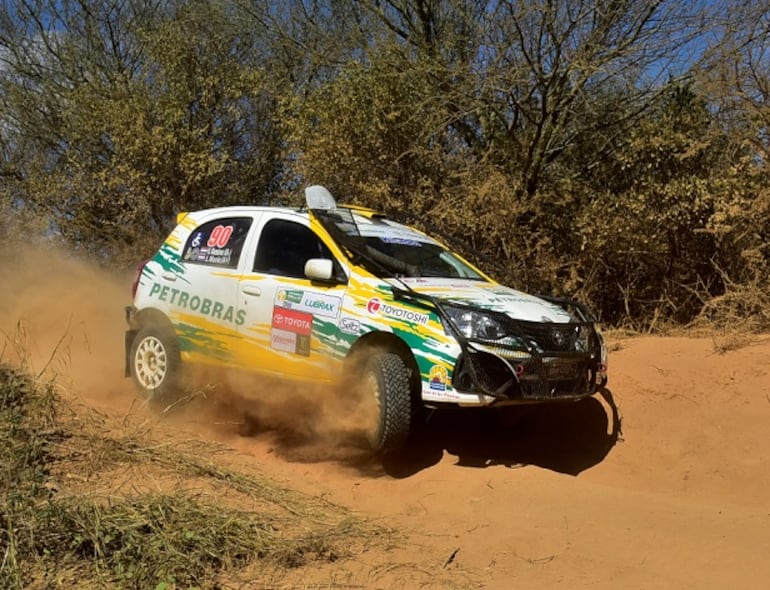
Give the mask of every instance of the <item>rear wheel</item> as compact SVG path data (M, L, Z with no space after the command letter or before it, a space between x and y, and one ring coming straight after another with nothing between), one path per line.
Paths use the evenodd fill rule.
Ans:
M412 416L409 371L403 359L398 354L387 352L375 352L366 359L362 377L364 395L373 396L377 406L376 418L367 432L370 444L374 450L385 452L397 450L404 446L409 434Z
M144 327L137 333L131 348L131 374L142 395L150 401L158 401L171 395L177 387L181 362L177 337L173 329L169 326L150 325Z

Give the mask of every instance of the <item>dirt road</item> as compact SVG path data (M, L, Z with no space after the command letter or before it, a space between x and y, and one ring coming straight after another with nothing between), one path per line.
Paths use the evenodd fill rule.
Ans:
M289 587L436 588L519 588L760 589L770 587L770 338L755 338L751 344L719 354L712 338L644 337L612 340L608 396L507 417L505 426L477 414L436 414L420 429L408 452L379 461L360 447L354 432L328 422L335 407L329 399L252 390L253 397L281 395L280 401L260 410L248 436L243 436L242 412L255 406L230 393L225 401L212 395L197 401L163 425L186 437L196 436L228 443L243 469L255 469L291 487L323 496L400 532L390 550L375 546L352 559L294 572ZM127 301L127 287L90 270L70 268L41 280L9 274L0 281L0 310L4 359L23 356L30 367L57 371L65 389L98 407L119 413L137 411L130 383L122 377L122 306Z
M258 467L294 487L319 493L407 533L405 541L387 554L362 555L353 563L338 564L324 571L302 572L300 582L342 582L376 588L638 588L642 589L767 588L770 578L770 344L768 340L723 354L715 353L712 339L678 338L636 338L617 342L612 361L611 397L622 415L622 434L614 426L612 406L601 398L527 412L518 422L502 428L479 417L468 420L457 414L434 416L406 454L378 463L366 460L356 448L326 447L320 441L306 439L286 425L248 438L214 434L253 459Z

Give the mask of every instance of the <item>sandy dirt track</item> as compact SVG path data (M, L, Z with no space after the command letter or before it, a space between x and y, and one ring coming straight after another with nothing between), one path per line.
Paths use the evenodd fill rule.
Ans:
M211 438L231 446L240 465L268 475L290 487L321 495L402 533L391 549L373 548L349 560L294 572L286 587L363 588L637 588L641 589L770 588L770 338L754 337L748 345L719 354L712 338L638 337L612 340L608 396L536 410L528 409L501 425L476 412L435 414L422 426L407 452L378 461L360 448L354 432L313 426L336 406L324 397L308 399L279 390L251 393L283 397L266 412L259 410L250 436L242 436L241 412L255 408L235 395L198 402L176 417L172 426L179 436ZM40 262L27 259L0 267L0 321L3 361L24 355L29 366L56 370L68 390L97 406L119 412L137 411L130 383L122 378L122 306L128 302L127 284L67 262L57 263L58 272L22 274Z
M303 582L330 580L381 588L698 588L768 588L770 581L770 345L768 341L718 355L711 339L647 337L618 341L612 359L611 394L622 415L622 435L613 428L612 410L606 400L596 399L529 412L518 424L498 428L481 419L463 419L461 414L434 416L405 456L385 460L383 464L362 463L355 453L287 442L284 432L228 440L240 452L253 456L262 469L300 489L314 491L408 533L404 545L385 555L363 555L354 563L341 564L322 572L303 572Z

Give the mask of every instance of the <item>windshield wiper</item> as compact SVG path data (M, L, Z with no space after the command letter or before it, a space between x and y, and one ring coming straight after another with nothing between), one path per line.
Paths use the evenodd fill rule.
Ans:
M410 264L380 251L370 245L364 245L368 255L374 262L387 268L388 270L402 274L408 277L415 277L420 276L419 269L416 265Z
M331 211L323 210L310 210L338 245L346 254L354 264L366 263L380 274L390 275L394 276L398 273L410 276L419 276L418 268L382 252L366 244L358 231L358 227L350 211L336 209ZM343 223L355 230L354 234L349 233L339 227L338 222Z

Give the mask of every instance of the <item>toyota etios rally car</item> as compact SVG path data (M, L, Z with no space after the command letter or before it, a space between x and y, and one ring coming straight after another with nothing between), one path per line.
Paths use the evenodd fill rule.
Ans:
M589 310L573 300L531 296L496 283L437 241L416 230L394 222L368 209L338 206L325 188L317 186L306 189L307 208L298 209L250 206L217 208L179 215L177 227L138 275L133 306L127 308L126 369L147 398L159 397L174 388L183 361L212 364L302 381L331 382L353 375L355 384L377 401L377 422L366 426L373 448L390 451L404 444L415 411L422 405L486 406L579 399L593 394L606 383L606 351Z

